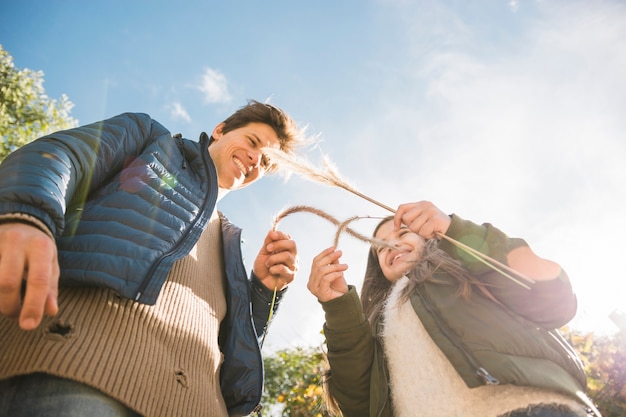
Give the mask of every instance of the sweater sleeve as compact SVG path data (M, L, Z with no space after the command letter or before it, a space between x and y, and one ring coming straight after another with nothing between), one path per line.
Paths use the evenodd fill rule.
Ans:
M577 300L567 275L563 270L554 279L532 283L523 282L526 288L503 274L495 270L457 246L446 240L442 240L439 244L440 248L462 263L470 272L484 283L495 298L512 311L540 326L547 329L554 329L562 326L572 319L576 312L577 306ZM446 235L477 250L506 265L507 261L507 254L515 248L529 245L522 239L510 237L489 223L478 225L453 214L451 224Z
M326 322L324 326L324 330L328 349L328 360L330 364L331 372L329 383L331 393L339 405L344 417L361 417L369 415L369 401L371 370L374 357L374 341L369 324L364 315L358 295L354 287L350 286L349 292L338 298L327 302L321 303L325 313Z

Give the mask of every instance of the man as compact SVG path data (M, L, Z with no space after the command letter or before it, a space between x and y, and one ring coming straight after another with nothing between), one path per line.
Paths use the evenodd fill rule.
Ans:
M241 258L240 231L216 210L216 203L226 192L246 187L274 169L262 153L263 147L277 147L289 153L302 139L295 123L282 109L252 100L196 142L172 135L146 114L128 113L100 122L45 136L12 153L0 166L0 415L21 416L53 415L74 416L238 416L250 414L260 401L264 371L258 341L265 331L275 287L278 301L298 269L296 243L285 233L270 230L260 250L249 280Z

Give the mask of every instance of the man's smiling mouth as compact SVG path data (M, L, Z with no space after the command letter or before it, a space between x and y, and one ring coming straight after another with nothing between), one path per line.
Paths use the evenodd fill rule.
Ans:
M248 172L248 171L245 166L238 158L234 157L233 159L235 163L238 167L243 175L246 176Z

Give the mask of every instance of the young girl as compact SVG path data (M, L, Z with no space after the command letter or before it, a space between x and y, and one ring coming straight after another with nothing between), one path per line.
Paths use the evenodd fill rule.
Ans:
M325 332L330 368L327 380L330 409L340 410L345 417L384 416L408 416L449 417L453 416L564 417L600 415L585 394L586 378L578 357L555 329L564 325L575 315L577 303L567 276L557 263L537 257L523 239L510 238L490 224L477 225L456 215L448 216L431 203L425 201L400 205L395 216L382 220L373 235L396 248L374 248L370 251L360 301L354 287L348 285L343 275L348 266L340 263L341 252L332 247L323 251L314 259L308 284L309 291L318 298L325 312ZM510 279L446 239L437 239L443 234L483 253L527 277L528 283Z

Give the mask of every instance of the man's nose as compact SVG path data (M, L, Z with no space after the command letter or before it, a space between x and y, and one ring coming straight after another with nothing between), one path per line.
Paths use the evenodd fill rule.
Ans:
M249 153L249 158L253 168L259 168L262 160L262 152L258 151L251 150Z
M254 151L250 151L248 154L248 158L250 158L250 163L251 163L253 167L258 168L260 163L261 163L261 152Z

